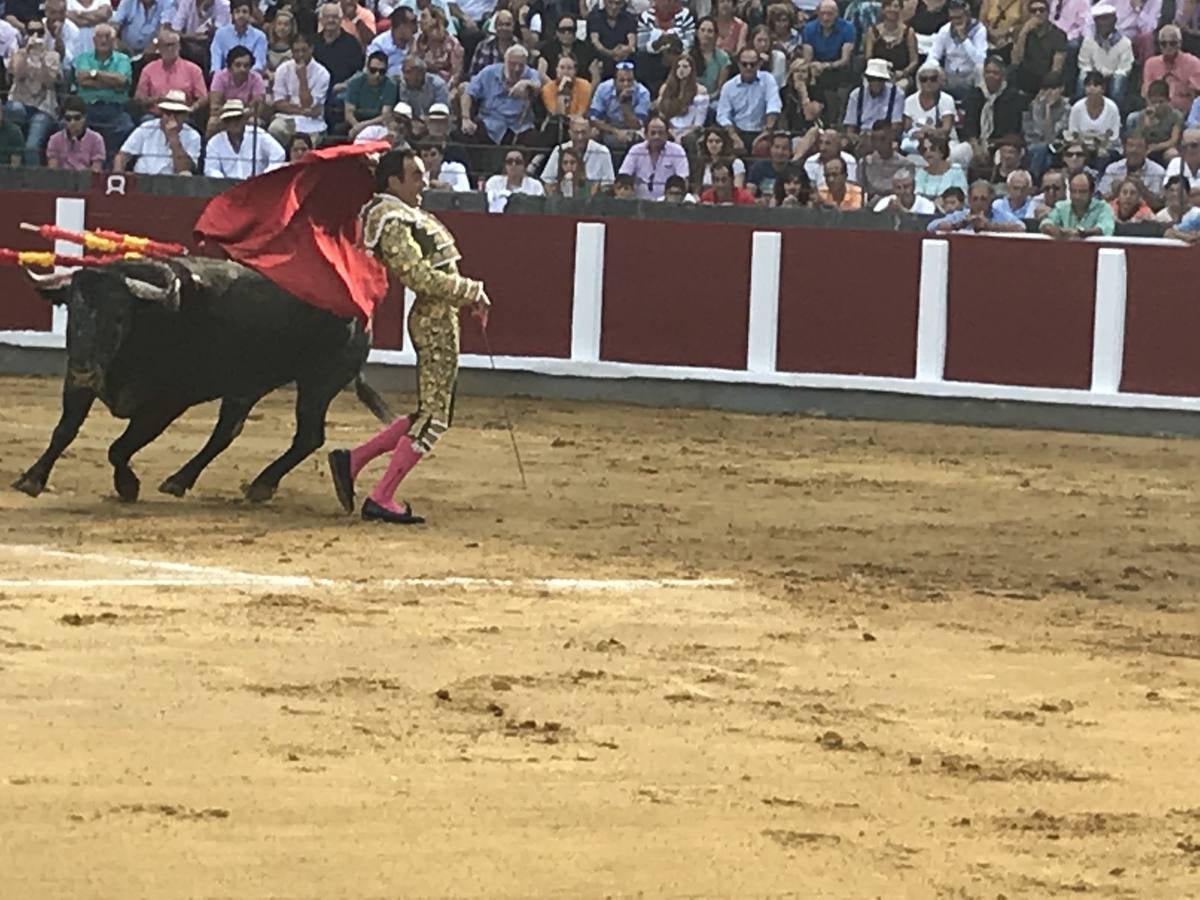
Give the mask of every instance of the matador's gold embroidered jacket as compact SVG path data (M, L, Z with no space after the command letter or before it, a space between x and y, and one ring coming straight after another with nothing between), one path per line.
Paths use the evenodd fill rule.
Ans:
M461 257L452 235L441 222L429 213L409 205L389 194L376 194L364 207L361 213L364 244L417 295L417 303L430 303L453 310L478 300L483 290L483 282L458 275L457 262Z

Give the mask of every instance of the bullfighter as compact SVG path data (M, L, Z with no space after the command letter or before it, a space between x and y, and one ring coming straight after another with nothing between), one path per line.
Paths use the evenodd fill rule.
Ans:
M459 308L467 305L485 326L491 304L482 282L458 274L457 262L461 257L452 234L439 220L419 207L426 179L423 162L411 149L398 149L381 156L375 171L375 195L361 210L364 245L416 295L407 323L417 355L417 410L400 418L357 448L332 450L328 458L337 497L348 513L355 510L355 481L364 466L387 451L392 453L388 468L362 504L362 519L399 524L419 524L425 522L407 503L394 500L401 481L434 446L451 424L458 369L459 341Z

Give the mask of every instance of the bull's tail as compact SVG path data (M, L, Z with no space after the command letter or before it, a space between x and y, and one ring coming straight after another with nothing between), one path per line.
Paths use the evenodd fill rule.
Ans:
M384 423L391 423L396 417L383 398L366 380L363 374L359 372L354 381L354 386L357 399L380 421Z

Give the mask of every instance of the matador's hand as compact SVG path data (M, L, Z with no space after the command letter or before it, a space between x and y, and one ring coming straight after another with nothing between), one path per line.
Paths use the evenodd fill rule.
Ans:
M481 326L486 328L489 318L491 303L485 291L481 291L479 298L471 305L471 314L480 322Z

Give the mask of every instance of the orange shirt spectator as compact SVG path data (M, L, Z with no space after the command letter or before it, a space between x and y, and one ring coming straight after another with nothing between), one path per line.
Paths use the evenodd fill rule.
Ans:
M1143 96L1147 96L1149 84L1160 79L1167 81L1171 105L1187 114L1195 96L1200 90L1200 57L1181 51L1182 33L1176 25L1165 25L1159 32L1160 55L1150 57L1144 64L1142 76Z
M825 161L823 171L825 182L817 189L817 205L844 210L862 209L863 205L863 192L862 187L847 180L845 161L838 156Z
M550 115L578 116L587 116L593 87L589 81L576 77L576 63L572 57L564 55L559 57L554 80L548 81L542 86L541 95L545 108ZM563 107L559 107L560 90L569 85L569 95L563 98Z
M366 7L360 4L355 0L339 0L341 15L341 28L360 42L364 48L373 40L376 34L376 18Z
M756 201L754 195L747 189L734 185L733 176L729 165L723 162L714 162L711 167L712 187L702 192L699 199L701 203L724 205L732 204L737 205L755 205Z

